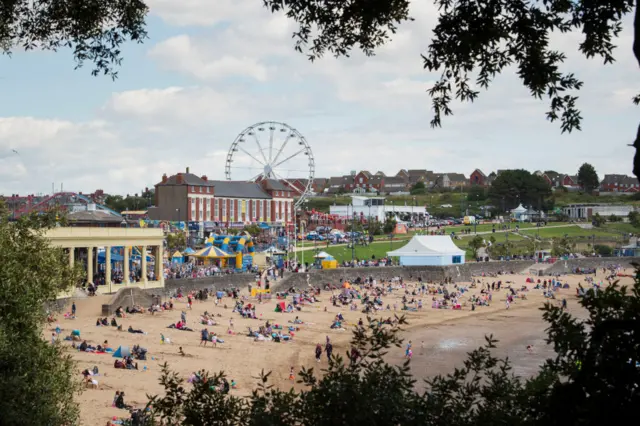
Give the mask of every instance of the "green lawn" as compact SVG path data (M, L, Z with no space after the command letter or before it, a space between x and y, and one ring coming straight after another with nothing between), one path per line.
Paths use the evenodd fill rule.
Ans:
M556 228L547 228L543 227L539 229L525 230L521 234L533 236L539 235L542 239L551 238L561 238L567 235L570 237L583 237L587 238L595 235L596 237L613 236L619 236L619 232L613 232L604 228L584 229L576 225L575 226Z
M608 223L603 226L603 229L608 230L615 232L638 234L640 234L640 229L634 226L630 223Z

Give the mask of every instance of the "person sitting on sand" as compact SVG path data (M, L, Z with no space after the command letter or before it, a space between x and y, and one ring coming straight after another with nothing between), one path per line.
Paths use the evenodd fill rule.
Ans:
M131 409L131 406L130 405L126 405L124 401L124 396L125 394L123 390L117 397L115 402L116 408L121 409L127 409L127 410Z
M179 355L184 356L182 357L186 356L186 353L184 352L182 347L179 347Z
M121 318L125 318L126 316L122 307L123 306L119 306L115 311L116 317Z
M133 329L131 325L128 327L128 331L129 333L140 334L145 334L145 332L143 330L139 329Z
M118 359L117 358L114 362L114 368L119 369L126 369L126 365L125 364L122 360Z

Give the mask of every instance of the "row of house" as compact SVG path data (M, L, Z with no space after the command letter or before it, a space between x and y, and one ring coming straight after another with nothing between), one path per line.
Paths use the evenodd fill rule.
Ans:
M469 185L467 178L462 173L438 173L424 169L401 169L397 174L388 176L382 171L372 173L366 170L336 177L326 178L316 178L311 183L311 191L317 194L362 193L383 193L390 194L410 191L412 187L418 183L422 183L427 188L457 188ZM289 179L290 184L297 193L302 192L307 186L310 181L303 179Z
M606 174L600 184L598 190L599 193L631 193L640 192L640 185L637 178L625 175L615 174ZM578 181L578 176L560 173L553 171L535 171L534 174L541 177L553 188L563 187L569 190L579 190L583 188ZM493 180L505 170L499 170L486 176L481 170L477 169L470 174L470 185L489 186Z

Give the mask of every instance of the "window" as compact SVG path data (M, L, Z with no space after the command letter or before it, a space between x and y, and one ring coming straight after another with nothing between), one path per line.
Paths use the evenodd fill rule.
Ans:
M282 209L283 203L282 201L278 201L277 210L277 220L281 220L282 218Z
M222 220L225 221L227 220L226 215L227 217L227 208L226 210L227 205L226 200L223 199L222 202Z
M199 192L202 193L203 191L203 187L201 186L199 186Z
M361 183L363 183L363 179L361 176L359 179L359 183L363 184Z
M252 214L254 219L256 219L258 218L257 211L257 202L256 200L252 200Z
M213 219L214 221L218 220L219 206L219 201L216 197L216 199L214 199L214 210Z
M206 193L210 193L210 187L206 187Z
M452 263L455 264L461 264L461 256L452 256Z
M266 215L265 220L269 222L270 220L271 222L271 201L269 200L267 200L266 205L267 206L266 211Z
M237 200L231 200L230 205L230 211L229 215L230 217L230 221L235 221L235 201Z

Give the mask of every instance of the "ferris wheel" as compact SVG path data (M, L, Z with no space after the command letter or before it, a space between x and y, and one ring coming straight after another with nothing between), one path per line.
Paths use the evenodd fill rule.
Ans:
M315 161L311 148L305 138L295 129L284 123L278 122L261 122L248 127L239 134L231 145L226 158L225 175L227 180L240 180L256 182L266 179L275 179L292 188L300 194L294 206L299 207L310 194L315 173ZM293 180L300 179L299 184L294 186Z

